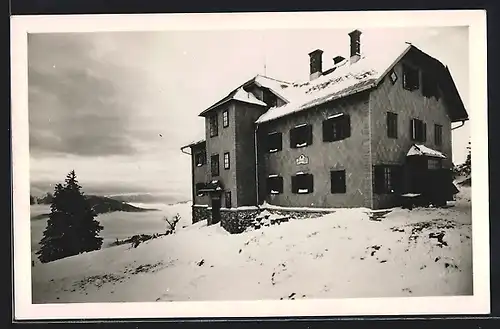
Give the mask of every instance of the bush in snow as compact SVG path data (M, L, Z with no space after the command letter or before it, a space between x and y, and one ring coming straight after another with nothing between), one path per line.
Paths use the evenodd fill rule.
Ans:
M100 249L102 244L103 239L99 237L99 233L103 228L95 218L96 215L89 203L81 191L81 187L78 183L75 172L71 171L66 177L64 185L59 183L56 185L51 205L51 211L43 237L40 243L41 247L37 254L41 262L44 263L81 253Z
M167 218L169 217L164 217L164 220L167 224L166 230L166 234L172 234L175 230L177 223L180 221L181 217L178 213L171 219Z
M455 177L462 176L466 178L466 179L470 177L471 173L471 150L470 141L467 147L468 153L465 162L461 164L454 167L453 169L453 173Z

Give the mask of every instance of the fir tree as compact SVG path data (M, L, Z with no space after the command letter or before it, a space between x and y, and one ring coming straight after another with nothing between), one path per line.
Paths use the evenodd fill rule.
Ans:
M40 243L41 247L37 253L41 262L43 263L85 252L101 249L102 239L98 234L103 228L95 218L97 216L86 199L76 178L75 172L71 171L66 177L64 185L60 184L55 185L54 193L51 205L51 211L43 237Z

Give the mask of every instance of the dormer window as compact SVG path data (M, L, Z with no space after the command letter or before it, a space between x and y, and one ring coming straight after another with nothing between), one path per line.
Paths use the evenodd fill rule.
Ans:
M403 88L409 90L409 91L418 90L420 86L419 75L419 70L410 66L406 65L403 64Z
M309 124L302 124L296 126L290 130L290 147L293 148L298 148L305 147L312 144L312 126Z

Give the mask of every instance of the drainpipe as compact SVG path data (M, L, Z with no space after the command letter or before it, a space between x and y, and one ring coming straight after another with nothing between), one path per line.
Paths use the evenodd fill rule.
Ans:
M258 161L258 157L257 140L257 136L258 124L256 124L254 131L254 142L255 148L254 146L255 152L255 167L256 173L255 171L256 187L256 196L257 208L259 205L259 180Z
M464 126L466 120L462 120L460 125L450 129L453 130L454 130L459 128L463 126Z

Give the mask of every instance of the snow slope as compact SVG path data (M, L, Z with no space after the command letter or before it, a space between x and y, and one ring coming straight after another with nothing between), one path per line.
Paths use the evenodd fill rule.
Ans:
M175 234L148 241L135 248L125 244L32 267L33 303L183 301L322 298L462 295L472 295L472 267L470 189L461 191L454 206L444 209L418 208L411 211L396 208L388 213L376 211L376 217L366 209L342 209L315 219L296 220L236 235L230 235L218 225L208 226L202 222L182 228ZM175 205L177 212L188 211L190 204Z

